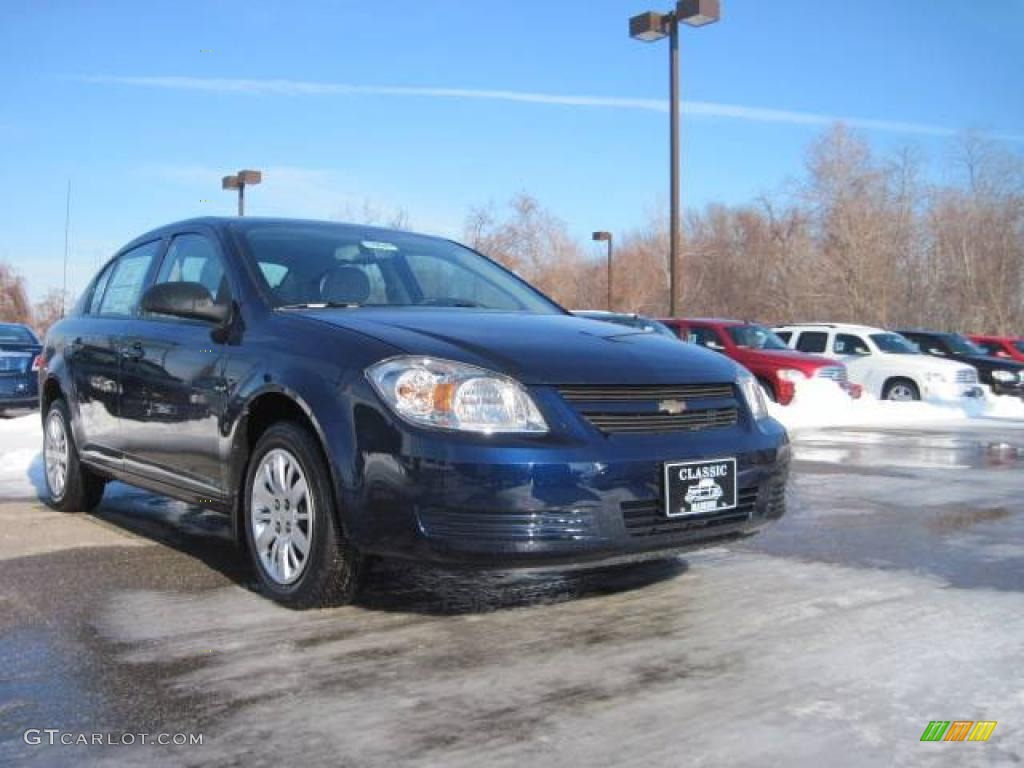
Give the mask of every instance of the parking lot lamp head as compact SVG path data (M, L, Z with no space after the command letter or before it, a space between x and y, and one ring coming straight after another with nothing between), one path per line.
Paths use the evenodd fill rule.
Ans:
M228 190L233 189L238 189L238 216L244 216L244 190L247 185L252 185L261 183L262 179L262 175L260 171L256 170L241 170L236 175L226 176L222 178L222 189Z

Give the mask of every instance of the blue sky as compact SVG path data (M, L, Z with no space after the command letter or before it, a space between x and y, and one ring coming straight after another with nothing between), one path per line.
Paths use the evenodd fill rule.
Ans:
M406 209L416 229L458 236L468 208L529 190L583 236L597 228L621 231L643 223L667 198L667 45L634 43L626 33L628 16L671 4L615 0L506 1L426 0L343 2L77 2L0 0L0 256L25 274L34 297L61 282L65 184L73 180L70 288L78 291L103 257L146 228L193 215L233 213L234 199L219 188L220 176L245 166L265 169L265 184L250 191L249 213L335 218L368 202L382 210ZM977 128L1002 137L1016 152L1024 152L1024 1L904 0L886 3L797 0L722 0L723 21L705 28L683 30L684 198L688 207L714 200L738 202L778 190L800 171L807 143L834 117L859 126L882 153L912 143L940 165L957 131Z

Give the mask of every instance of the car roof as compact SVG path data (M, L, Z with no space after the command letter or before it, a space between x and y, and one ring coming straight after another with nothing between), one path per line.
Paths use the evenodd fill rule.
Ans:
M835 330L852 332L869 333L888 333L885 329L877 327L856 324L834 323L791 323L774 327L778 329L795 330Z
M691 323L696 323L708 325L716 325L730 327L754 324L750 321L725 318L703 317L695 317L693 318L678 318L678 322Z
M137 244L145 242L191 227L204 226L223 232L231 228L247 229L258 226L276 225L284 227L298 225L322 228L326 230L333 229L349 229L378 236L408 235L444 241L449 239L431 235L385 227L328 220L270 217L205 216L192 218L166 224L139 235L117 251L119 252L129 249Z

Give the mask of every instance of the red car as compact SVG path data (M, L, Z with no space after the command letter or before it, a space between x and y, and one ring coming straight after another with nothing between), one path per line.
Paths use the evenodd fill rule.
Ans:
M843 363L826 357L799 352L791 349L769 329L757 324L737 320L700 318L670 319L661 320L684 340L724 354L744 366L756 376L770 397L781 404L789 404L794 398L797 381L813 378L834 380L850 397L860 397L860 388L847 382L847 369Z
M1024 337L1007 337L987 335L971 335L967 337L983 349L989 356L1011 359L1024 363Z

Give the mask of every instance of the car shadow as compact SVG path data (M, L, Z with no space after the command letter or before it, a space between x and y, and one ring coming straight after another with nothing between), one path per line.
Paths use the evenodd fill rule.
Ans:
M437 566L406 561L371 558L365 563L364 582L353 604L368 611L423 614L436 616L478 614L536 605L556 603L633 591L680 576L688 569L687 563L678 557L646 560L611 566L565 570L517 571ZM195 507L112 482L100 506L92 513L95 518L131 534L153 540L195 560L248 591L260 593L259 582L246 555L232 540L230 521L225 515Z

